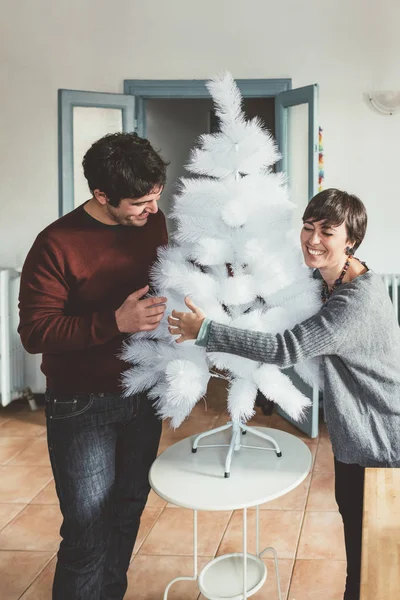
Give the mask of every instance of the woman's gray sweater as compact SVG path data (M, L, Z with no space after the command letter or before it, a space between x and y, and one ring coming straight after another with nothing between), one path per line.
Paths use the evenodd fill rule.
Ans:
M380 277L369 271L353 280L338 287L316 315L281 334L268 334L242 330L207 321L202 328L203 337L199 336L197 344L205 346L208 352L228 352L260 362L274 364L281 368L287 368L304 359L320 356L323 370L325 415L335 457L341 462L358 464L362 466L400 466L400 329L388 294Z

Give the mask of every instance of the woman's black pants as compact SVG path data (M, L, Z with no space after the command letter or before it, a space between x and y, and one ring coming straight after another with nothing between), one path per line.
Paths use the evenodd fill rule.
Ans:
M345 543L347 562L347 571L346 586L344 596L344 600L360 600L361 554L364 481L365 468L355 464L347 464L339 462L335 457L335 495L339 510L343 520Z

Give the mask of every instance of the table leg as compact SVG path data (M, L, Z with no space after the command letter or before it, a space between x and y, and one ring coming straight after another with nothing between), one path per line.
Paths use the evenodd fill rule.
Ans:
M247 508L244 508L243 511L243 600L247 600Z
M163 600L167 600L168 596L169 590L173 584L179 581L193 581L197 580L198 576L198 540L197 517L197 510L194 510L193 513L193 576L186 576L178 577L174 579L169 583L165 589L164 593Z
M260 553L259 546L259 505L257 505L256 508L256 556L259 556L259 551Z
M259 555L260 559L261 558L263 554L269 551L273 554L275 567L277 583L278 595L279 600L282 600L282 596L280 583L280 579L278 561L277 553L274 547L266 547Z

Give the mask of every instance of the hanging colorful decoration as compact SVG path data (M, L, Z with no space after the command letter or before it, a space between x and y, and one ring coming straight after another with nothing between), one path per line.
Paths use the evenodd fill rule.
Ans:
M319 152L318 159L318 190L319 192L323 191L324 187L324 164L323 141L323 135L322 137L323 129L319 126L319 137L318 141L319 149L318 147Z

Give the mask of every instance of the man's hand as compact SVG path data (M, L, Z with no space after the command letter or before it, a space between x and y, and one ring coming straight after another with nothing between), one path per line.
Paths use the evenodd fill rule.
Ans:
M115 314L117 326L121 333L136 333L142 331L148 331L155 330L158 326L165 312L167 299L164 297L140 299L149 291L149 285L144 288L140 289L129 295L121 306L116 310Z
M202 324L206 316L192 301L189 297L185 297L185 303L191 311L191 313L178 312L174 310L168 318L169 328L169 332L173 335L180 335L176 340L177 344L186 341L196 339L200 330Z

